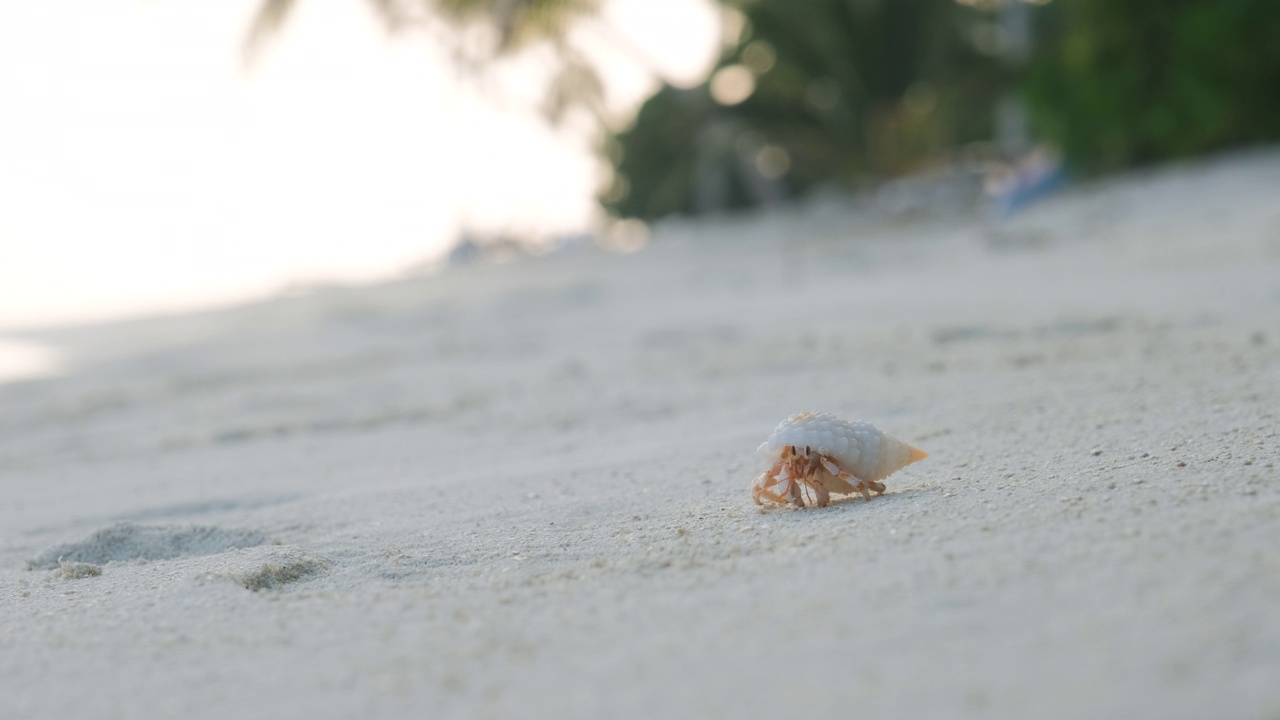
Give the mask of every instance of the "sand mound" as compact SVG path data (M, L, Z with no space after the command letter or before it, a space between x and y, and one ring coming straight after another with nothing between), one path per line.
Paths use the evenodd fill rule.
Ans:
M248 570L233 575L233 579L248 590L259 591L277 589L320 573L330 567L327 560L306 555L292 555L283 557L275 561L267 562Z
M69 562L61 561L57 569L53 572L54 577L69 580L74 580L100 576L103 570L100 566L88 563Z
M180 557L217 554L232 549L268 544L269 538L259 531L240 529L227 529L209 526L149 526L130 523L119 523L98 530L82 541L53 546L28 562L28 569L56 569L60 567L60 561L101 565L114 561L145 560L162 560Z

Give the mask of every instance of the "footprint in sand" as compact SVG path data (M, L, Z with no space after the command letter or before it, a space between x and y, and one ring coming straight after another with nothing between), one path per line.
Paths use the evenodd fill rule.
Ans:
M53 546L27 562L28 569L54 569L59 578L76 579L101 575L103 564L138 560L159 561L188 557L216 555L239 551L212 563L207 576L228 578L249 590L258 591L276 589L323 572L331 565L328 560L310 555L297 548L276 546L266 534L252 530L189 525L153 526L124 522L102 528L81 541ZM258 549L262 544L273 547Z
M142 560L153 561L183 557L218 554L229 550L271 543L269 536L257 531L242 529L227 529L209 526L180 525L176 526L149 526L124 522L102 528L81 541L53 546L27 562L28 569L58 569L63 562L96 564Z

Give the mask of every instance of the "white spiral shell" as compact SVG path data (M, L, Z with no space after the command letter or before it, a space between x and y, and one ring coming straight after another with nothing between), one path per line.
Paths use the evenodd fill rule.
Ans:
M759 453L774 463L786 447L808 448L831 458L846 471L863 481L878 481L925 456L924 452L881 431L866 421L847 421L829 413L800 412L781 422L766 441L758 449Z

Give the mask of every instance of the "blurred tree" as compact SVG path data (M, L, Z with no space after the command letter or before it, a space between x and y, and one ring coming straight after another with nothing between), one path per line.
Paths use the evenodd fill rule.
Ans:
M552 49L557 66L541 110L550 121L557 122L572 108L581 107L597 118L603 117L604 89L593 67L566 39L567 32L573 18L596 13L599 0L365 0L391 33L412 29L430 33L451 55L459 67L470 72L478 72L496 60L537 44L545 44ZM297 6L299 0L262 0L245 41L244 50L246 61L252 61L270 38L277 34Z
M1036 127L1044 137L1060 144L1070 164L1083 171L1105 171L1209 151L1237 144L1280 139L1280 3L1273 0L1234 0L1230 2L1175 0L1154 3L1143 0L1076 0L1055 3L1040 10L1037 34L1043 38L1027 72L1023 87Z
M665 85L644 104L629 128L606 134L602 148L614 174L599 200L612 215L645 218L769 203L829 183L854 187L952 159L957 150L998 138L1007 153L1024 152L1006 139L1025 136L1022 107L1009 94L1019 86L1039 136L1059 145L1075 169L1101 172L1248 142L1280 139L1280 3L1275 0L1164 0L720 0L732 31L713 73L700 87L684 90ZM462 67L478 71L502 57L539 43L550 47L558 64L542 110L553 123L575 108L586 109L604 128L603 85L593 67L566 39L571 20L596 13L599 0L366 0L391 31L413 27L430 32ZM245 46L250 58L281 25L298 0L263 0ZM1034 34L1027 31L1028 6L1033 6Z
M691 91L665 87L645 104L631 127L607 139L606 154L614 160L615 178L600 200L613 214L645 218L765 203L828 182L856 184L921 168L963 143L991 138L994 106L1002 90L1010 86L1010 73L997 58L999 47L973 42L996 27L989 10L949 0L725 0L726 8L741 19L742 31L729 41L715 72L706 84Z

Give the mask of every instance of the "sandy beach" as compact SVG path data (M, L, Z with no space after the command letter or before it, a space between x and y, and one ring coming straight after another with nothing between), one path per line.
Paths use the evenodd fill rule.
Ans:
M47 344L66 354L67 374L0 385L0 715L4 718L948 718L1278 718L1280 705L1280 153L1259 149L1066 190L1007 221L968 217L887 218L831 198L748 215L658 224L647 248L626 256L583 247L510 263L468 266L372 287L319 289L214 312L25 333L14 340ZM748 491L762 464L754 449L785 416L808 408L866 420L931 454L888 479L884 497L840 500L827 509L760 511Z

